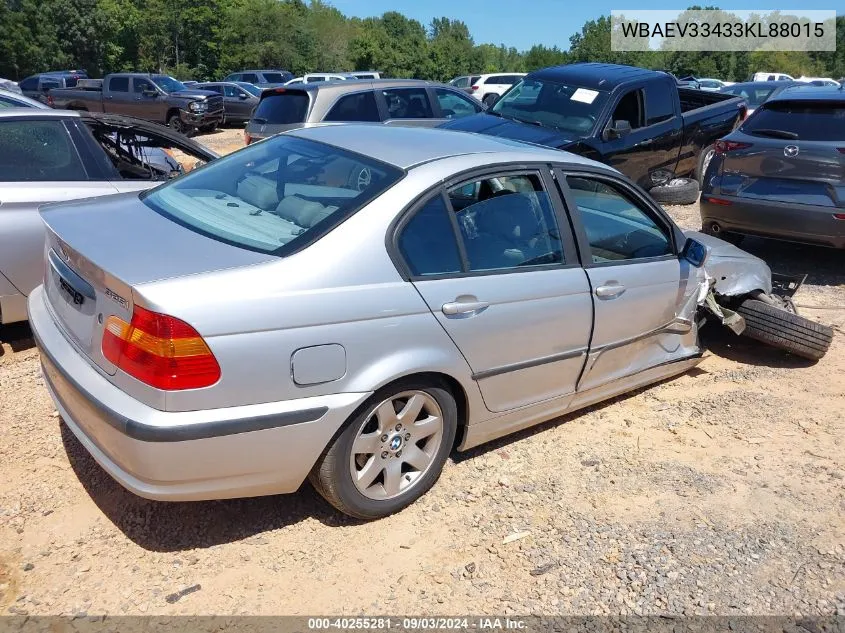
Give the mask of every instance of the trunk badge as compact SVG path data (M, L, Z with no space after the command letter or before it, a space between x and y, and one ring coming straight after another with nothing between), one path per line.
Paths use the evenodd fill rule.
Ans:
M793 157L797 156L800 150L798 146L794 145L788 145L783 149L784 156L789 157Z

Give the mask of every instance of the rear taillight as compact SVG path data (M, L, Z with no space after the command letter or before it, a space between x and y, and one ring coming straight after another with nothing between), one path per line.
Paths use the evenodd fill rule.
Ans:
M50 107L54 106L54 101L52 97L48 93L47 98L47 105L52 106Z
M253 139L245 129L244 134L244 139L245 145L250 145Z
M836 213L838 214L833 214L833 217L838 220L845 220L845 213Z
M844 154L845 154L845 147L841 148L838 148L838 152Z
M470 87L471 91L477 91L479 88L479 86L475 85Z
M704 199L705 201L714 204L722 206L731 206L732 202L728 200L723 199L719 198L709 197Z
M746 148L751 147L752 143L748 143L726 140L717 140L714 146L715 152L717 155Z
M102 345L103 356L121 370L152 387L164 390L180 390L207 387L217 382L221 374L219 364L205 342L196 330L184 321L135 306L130 324L114 315L108 317L104 331Z

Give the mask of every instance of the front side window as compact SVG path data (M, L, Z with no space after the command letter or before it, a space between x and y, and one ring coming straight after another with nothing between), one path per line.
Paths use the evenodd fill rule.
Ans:
M446 205L442 196L438 194L416 211L411 219L403 228L398 240L399 250L413 275L420 276L456 273L461 272L461 262L456 238Z
M325 121L340 122L346 121L369 122L377 122L381 120L373 91L367 91L359 93L347 95L339 99L327 114L324 119Z
M6 182L23 181L31 182L82 181L88 179L85 170L62 121L57 120L43 121L18 121L9 120L0 122L0 181Z
M671 241L664 228L642 209L622 190L603 181L579 176L568 176L566 180L580 215L590 245L593 263L601 263L623 261L663 256L672 254Z
M627 121L634 130L645 126L645 120L643 104L643 91L640 89L630 91L622 97L613 112L610 123L612 125L617 121Z
M426 90L422 88L397 88L384 90L383 95L387 103L388 119L411 119L432 118L433 114Z
M260 96L261 93L261 89L254 85L246 82L237 82L239 86L245 90L250 94L254 96Z
M194 231L220 241L250 250L284 256L316 239L385 191L401 178L403 172L398 168L331 146L290 136L281 135L250 146L142 195L143 202L158 213Z
M134 78L133 81L133 93L142 93L146 90L155 90L153 83L148 80L140 78Z
M219 86L220 85L210 88L214 90L219 93L222 92L227 97L232 97L239 98L243 92L240 88L231 85Z
M476 101L462 95L451 90L436 88L435 93L441 109L442 116L446 118L459 118L480 112L481 108Z
M550 198L544 189L539 174L494 176L459 185L448 192L450 202L454 210L466 252L470 271L505 269L539 265L560 264L565 262L560 234Z

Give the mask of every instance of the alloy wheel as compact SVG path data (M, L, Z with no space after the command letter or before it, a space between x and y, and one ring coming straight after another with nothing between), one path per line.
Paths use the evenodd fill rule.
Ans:
M358 491L366 497L375 500L385 500L395 498L405 493L417 483L431 468L443 440L443 414L437 401L425 391L415 390L396 394L378 404L360 427L352 445L349 465L353 483Z

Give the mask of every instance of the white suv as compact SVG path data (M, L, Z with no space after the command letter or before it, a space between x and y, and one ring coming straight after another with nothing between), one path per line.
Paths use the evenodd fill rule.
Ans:
M473 82L468 92L477 99L481 101L488 106L492 105L493 101L500 96L514 84L520 81L525 75L525 73L499 73L481 75Z

